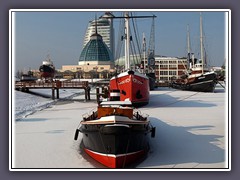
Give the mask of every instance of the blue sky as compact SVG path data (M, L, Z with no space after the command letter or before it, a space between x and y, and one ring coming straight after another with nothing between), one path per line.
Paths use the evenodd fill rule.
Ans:
M14 42L15 46L15 70L21 70L38 69L42 62L46 57L48 53L58 70L63 65L77 65L80 54L82 49L85 32L89 21L95 19L95 13L98 17L105 13L104 11L100 12L91 11L85 12L81 11L77 12L41 12L33 11L29 12L19 11L15 13L15 29L13 32L15 36ZM151 11L146 11L144 12L134 12L138 15L156 15L155 24L155 50L157 55L182 57L186 55L187 43L187 24L189 24L191 37L191 47L197 57L200 51L199 36L199 12L194 11L184 12L177 12L173 11L169 12ZM225 19L224 12L202 12L205 43L204 44L207 51L209 61L212 66L221 66L225 60ZM138 31L140 34L145 33L148 41L149 38L152 20L147 19L140 19L138 22ZM114 21L115 31L118 31L119 20ZM113 12L113 14L117 15L121 14L118 12Z

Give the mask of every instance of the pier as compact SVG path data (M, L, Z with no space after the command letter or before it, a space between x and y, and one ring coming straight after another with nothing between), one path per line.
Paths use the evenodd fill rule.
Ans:
M56 98L59 99L59 89L84 89L85 93L85 101L90 100L90 87L88 81L78 81L80 82L58 81L49 82L39 81L27 81L25 82L16 82L15 85L15 89L20 91L27 92L30 90L28 89L51 89L52 91L52 98L54 101L55 97L55 90L56 92Z

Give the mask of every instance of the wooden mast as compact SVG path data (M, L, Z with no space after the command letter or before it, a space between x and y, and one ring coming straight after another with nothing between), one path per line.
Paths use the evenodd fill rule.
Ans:
M130 70L130 51L129 53L130 47L130 40L129 25L129 15L127 11L125 14L125 68L126 70Z
M202 30L203 32L202 27L202 14L200 11L200 43L201 55L202 69L202 75L204 72L204 60L203 45L203 34Z

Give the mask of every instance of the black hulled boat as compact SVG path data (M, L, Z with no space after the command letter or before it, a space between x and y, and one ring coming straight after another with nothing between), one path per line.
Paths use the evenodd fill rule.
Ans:
M189 30L188 33L188 69L184 72L183 73L180 78L172 81L170 85L174 88L185 90L193 91L206 92L213 92L215 88L217 81L217 76L215 72L209 69L206 65L206 61L203 50L204 50L203 45L202 24L202 17L200 13L200 35L201 59L198 59L194 58L194 54L190 52L190 43Z
M51 60L49 56L50 55L48 55L46 60L42 61L42 65L39 68L41 78L50 79L52 79L54 77L55 73L55 68L52 61Z
M75 136L75 140L77 140L78 134L80 131L83 136L82 143L83 141L83 148L86 153L94 159L107 167L112 168L123 168L133 163L146 156L149 149L149 133L153 138L155 135L155 128L151 125L147 115L142 115L139 111L135 111L132 107L132 103L129 101L109 101L107 102L103 102L98 106L97 110L88 115L89 116L84 117L76 131Z

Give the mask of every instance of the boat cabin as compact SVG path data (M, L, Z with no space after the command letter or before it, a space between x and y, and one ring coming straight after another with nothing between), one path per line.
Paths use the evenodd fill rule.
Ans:
M115 115L126 116L130 118L131 120L133 117L133 110L131 101L105 101L107 102L102 102L98 108L98 118L105 117L103 116Z
M92 122L108 116L114 116L112 115L128 117L130 119L136 121L134 120L147 121L148 119L148 115L144 115L137 111L132 108L132 104L131 101L105 101L107 102L102 102L97 108L97 110L93 111L91 112L93 113L88 114L85 116L83 116L83 122L82 122L84 125L84 122L87 123L87 121L92 121Z

